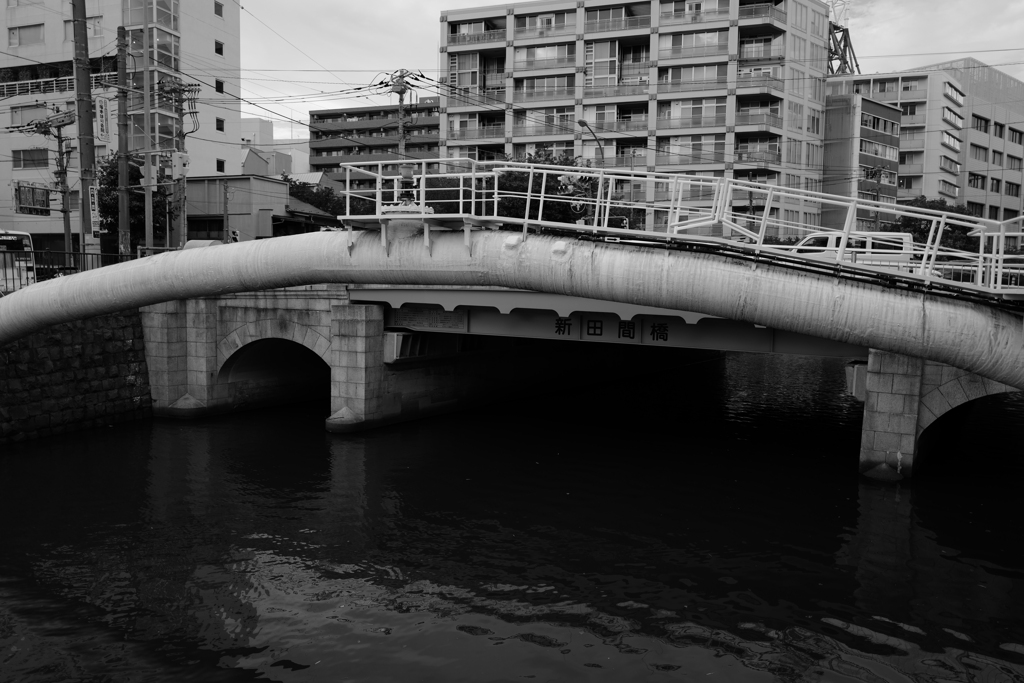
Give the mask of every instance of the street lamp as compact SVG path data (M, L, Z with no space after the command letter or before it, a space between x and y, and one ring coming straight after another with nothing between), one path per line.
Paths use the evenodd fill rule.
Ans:
M595 141L600 159L600 165L603 169L605 165L605 158L602 145L600 140L588 122L584 119L577 120L578 125L588 130ZM595 204L594 223L595 227L599 224L600 208ZM599 175L597 194L599 198L601 194L601 180Z
M603 168L605 159L602 145L600 140L588 122L584 119L580 119L577 121L578 125L588 130L594 139L597 146L598 152L600 157L601 165Z

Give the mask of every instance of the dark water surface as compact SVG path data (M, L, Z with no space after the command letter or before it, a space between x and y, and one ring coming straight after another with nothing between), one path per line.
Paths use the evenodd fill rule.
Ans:
M840 361L748 355L703 356L639 379L346 437L323 432L324 405L310 405L195 422L156 421L6 448L0 467L0 681L631 681L1024 681L1024 558L1022 509L1024 401L1017 397L990 398L959 411L962 425L931 462L931 476L900 487L870 484L855 475L862 405L845 395Z

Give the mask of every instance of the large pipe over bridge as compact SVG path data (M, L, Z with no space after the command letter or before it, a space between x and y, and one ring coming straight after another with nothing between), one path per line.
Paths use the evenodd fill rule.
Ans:
M355 232L351 249L345 232L324 232L172 252L39 283L0 299L0 345L54 324L170 300L319 283L498 286L698 312L942 362L1015 387L1024 388L1024 322L1019 314L971 302L759 263L755 265L716 254L577 240L553 236L476 230L469 250L460 233L432 232L429 249L421 235L392 239L385 250L378 232Z

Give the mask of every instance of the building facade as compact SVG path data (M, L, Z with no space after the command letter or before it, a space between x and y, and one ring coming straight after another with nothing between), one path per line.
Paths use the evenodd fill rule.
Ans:
M195 175L240 173L238 154L240 114L237 78L224 75L240 72L240 10L237 3L206 0L189 4L188 13L180 11L179 0L96 0L87 4L87 29L96 117L94 125L97 165L118 151L116 88L116 39L118 25L127 27L129 50L129 150L133 153L158 150L161 167L171 168L170 151L184 151L190 156L189 173ZM54 0L10 0L5 10L7 46L0 58L0 97L5 98L0 113L6 131L0 137L0 222L5 228L32 233L37 249L64 250L60 194L52 191L49 215L15 212L14 192L19 184L55 188L56 139L21 131L17 128L54 113L54 108L74 110L75 87L73 70L74 44L70 3ZM71 124L61 129L68 142L68 183L71 188L71 220L75 249L79 245L79 193L77 125ZM154 90L151 105L151 138L146 140L143 107L143 24L149 23L150 77ZM180 86L190 84L199 86L193 107L184 100ZM86 233L86 249L98 249L98 239Z
M423 97L405 106L406 153L404 157L399 154L398 119L398 104L339 109L310 110L309 163L311 172L336 172L342 163L377 162L397 162L410 159L432 159L438 157L440 97Z
M946 73L927 70L897 73L835 76L829 79L828 90L830 95L860 94L873 100L900 108L898 187L897 196L900 201L908 201L922 196L932 199L942 199L954 205L963 203L964 192L961 177L965 148L964 90L959 81Z
M821 188L828 29L828 5L817 0L648 0L637 2L610 2L606 0L544 0L442 12L441 18L441 71L447 74L435 84L441 100L442 157L521 158L538 152L567 153L598 166L745 179L817 190ZM615 191L646 199L654 208L647 222L657 227L668 218L656 203L667 199L667 187L629 187L627 182ZM818 224L821 208L814 202L795 202L776 218L785 222ZM695 209L710 203L711 194L691 196ZM747 201L743 198L735 210L743 211Z
M929 70L940 70L955 78L962 86L964 97L963 115L965 120L964 161L960 179L964 192L963 202L975 215L996 220L1006 220L1021 215L1022 205L1021 187L1024 182L1024 83L971 57L925 67Z
M890 204L897 203L901 109L895 106L877 102L859 94L827 95L826 100L823 192ZM861 208L856 218L856 230L882 229L895 218L890 214ZM845 226L846 210L822 206L822 223L825 227L841 229Z

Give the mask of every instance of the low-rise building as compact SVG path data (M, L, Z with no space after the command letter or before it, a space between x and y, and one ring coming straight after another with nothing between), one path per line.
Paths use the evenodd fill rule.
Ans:
M897 200L901 111L899 107L874 101L861 94L829 95L826 99L823 192L872 201L895 204ZM856 218L856 230L868 230L882 228L893 219L884 213L861 209ZM844 228L847 210L823 205L822 210L822 224L828 228Z

